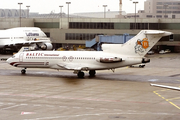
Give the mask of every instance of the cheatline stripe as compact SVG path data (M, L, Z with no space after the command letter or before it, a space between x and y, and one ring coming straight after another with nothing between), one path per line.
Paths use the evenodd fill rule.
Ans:
M44 62L18 62L14 63L10 63L13 65L17 65L15 66L22 65L44 65Z

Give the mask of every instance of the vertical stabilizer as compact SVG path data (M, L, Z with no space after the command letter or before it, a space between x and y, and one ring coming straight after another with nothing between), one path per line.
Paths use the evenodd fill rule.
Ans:
M117 44L105 45L102 46L103 50L103 51L108 52L110 52L118 54L126 55L131 56L138 56L142 57L145 56L150 49L164 36L168 36L172 34L171 32L162 31L156 30L143 30L141 31L134 37L127 42L121 45Z

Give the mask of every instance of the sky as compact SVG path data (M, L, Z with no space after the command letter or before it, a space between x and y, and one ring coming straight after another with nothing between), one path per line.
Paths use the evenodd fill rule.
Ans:
M107 5L107 6L106 10L115 11L119 11L119 0L4 0L0 5L0 9L19 9L19 7L18 3L23 3L21 7L23 9L27 9L26 5L27 6L30 6L30 12L37 12L41 14L44 13L51 13L52 11L59 14L60 10L59 6L63 5L62 11L65 13L67 13L67 9L68 9L66 2L71 2L71 4L69 6L69 10L70 14L75 13L95 12L103 12L104 10L103 5ZM137 5L137 10L143 10L144 8L144 1L147 1L145 0L122 0L123 4L122 9L124 11L126 11L126 13L134 13L135 9L135 4L134 6L133 1L137 1L139 2Z

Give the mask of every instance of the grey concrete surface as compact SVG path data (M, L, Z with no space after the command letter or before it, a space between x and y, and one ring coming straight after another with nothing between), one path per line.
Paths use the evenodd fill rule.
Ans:
M9 65L4 61L0 61L0 120L96 120L157 120L164 120L168 119L175 120L180 119L180 92L177 91L154 87L150 86L149 83L154 83L175 86L180 86L180 54L166 54L162 55L156 54L157 55L147 56L151 58L151 63L147 64L145 68L132 68L126 67L117 69L114 73L110 70L98 71L96 77L92 78L88 77L88 72L84 79L78 79L76 75L71 71L57 71L49 69L27 69L27 73L25 75L21 75L20 68L16 68Z

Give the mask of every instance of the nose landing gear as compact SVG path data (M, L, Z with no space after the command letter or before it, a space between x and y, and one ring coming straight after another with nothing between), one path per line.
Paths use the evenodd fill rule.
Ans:
M25 68L21 70L21 73L24 74L26 73L26 68Z

